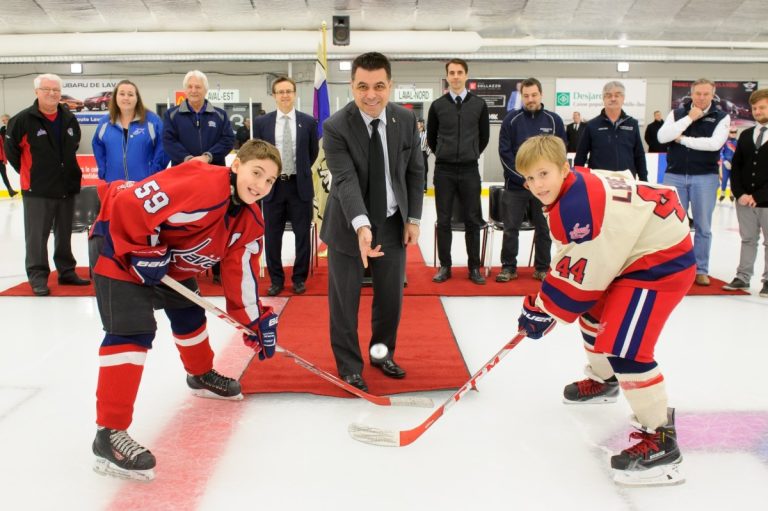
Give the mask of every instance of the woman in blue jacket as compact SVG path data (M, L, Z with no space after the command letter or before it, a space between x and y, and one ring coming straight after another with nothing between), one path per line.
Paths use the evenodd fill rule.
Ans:
M122 80L116 85L109 103L109 115L102 118L98 125L92 141L93 150L98 167L98 178L111 182L120 179L138 181L165 168L169 161L162 148L162 121L156 114L146 109L135 84L128 80Z

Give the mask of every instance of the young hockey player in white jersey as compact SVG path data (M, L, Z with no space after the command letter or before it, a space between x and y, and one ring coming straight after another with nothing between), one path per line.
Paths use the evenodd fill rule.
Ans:
M536 136L522 144L516 158L517 169L526 177L526 186L543 204L557 252L539 292L525 299L519 326L533 339L541 338L559 321L569 323L579 320L588 362L587 379L567 385L564 390L565 403L614 403L621 387L634 413L633 423L638 430L630 435L637 443L610 458L615 482L628 485L655 485L678 484L684 481L678 469L682 458L677 442L673 408L668 408L664 378L654 358L654 348L666 320L691 286L695 277L695 260L686 217L674 189L635 181L629 172L570 171L563 141L553 136Z

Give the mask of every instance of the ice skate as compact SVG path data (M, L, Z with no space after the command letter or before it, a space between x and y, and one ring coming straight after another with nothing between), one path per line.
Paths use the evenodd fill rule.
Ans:
M241 386L236 380L222 375L213 369L199 376L187 375L187 384L192 390L194 395L200 397L233 400L242 400Z
M605 381L593 373L591 366L587 365L585 369L588 378L570 384L564 387L563 393L564 397L563 401L567 404L594 404L611 403L616 402L619 391L619 384L617 378L613 376Z
M96 456L94 471L102 475L107 475L120 478L142 481L150 481L155 478L154 469L156 460L153 454L130 437L126 431L103 428L99 428L92 446L93 452Z
M611 457L611 466L614 472L614 481L618 484L628 486L660 486L682 484L685 480L680 470L682 456L677 443L674 421L674 408L669 408L668 413L668 420L667 425L659 427L654 431L649 431L637 424L639 430L630 434L631 439L639 440L639 442L624 450L619 454Z

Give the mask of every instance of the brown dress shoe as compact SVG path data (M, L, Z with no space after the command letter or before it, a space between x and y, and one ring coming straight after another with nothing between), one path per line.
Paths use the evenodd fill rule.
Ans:
M695 278L695 284L701 286L709 286L711 282L707 274L697 274Z

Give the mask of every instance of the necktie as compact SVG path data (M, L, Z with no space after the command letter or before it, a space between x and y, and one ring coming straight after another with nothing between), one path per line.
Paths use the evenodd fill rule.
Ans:
M383 148L380 135L378 131L379 119L374 119L370 124L372 131L369 144L368 167L369 174L368 179L368 207L369 219L374 227L381 227L386 219L387 202L386 195L386 184L384 158Z
M762 128L761 126L756 143L756 151L760 149L763 143L765 132L768 127L763 126Z
M285 115L281 117L284 121L283 126L282 155L281 153L283 175L289 175L295 174L294 151L292 136L292 132L290 124L290 120L289 116Z
M462 104L462 100L461 96L457 96L455 100L457 109L459 109L460 108Z

